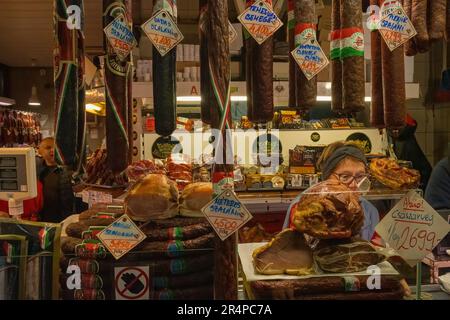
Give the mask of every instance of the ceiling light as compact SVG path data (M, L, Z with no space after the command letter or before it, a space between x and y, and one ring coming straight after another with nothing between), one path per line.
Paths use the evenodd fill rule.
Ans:
M36 85L33 85L32 89L32 93L28 103L31 106L40 106L41 104L41 103L38 97L37 93L37 89Z

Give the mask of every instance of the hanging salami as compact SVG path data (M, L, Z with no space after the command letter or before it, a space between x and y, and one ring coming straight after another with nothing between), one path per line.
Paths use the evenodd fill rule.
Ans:
M273 96L273 35L260 45L250 36L246 41L246 51L247 57L246 61L247 65L247 92L251 92L249 97L251 101L248 104L248 119L254 123L265 123L272 120L274 111ZM256 0L247 0L247 7L252 5ZM271 8L272 5L272 0L264 0Z
M295 34L295 45L298 46L305 32L311 32L316 33L316 24L317 20L315 10L315 0L295 0L295 17L296 21ZM307 110L315 106L317 98L317 77L308 80L300 69L296 67L296 92L297 108L303 110Z
M211 102L213 99L213 90L211 86L211 80L209 76L208 44L208 36L207 38L208 31L207 29L208 25L206 22L208 13L207 6L207 0L199 0L199 7L200 12L199 21L200 50L200 78L201 100L201 118L202 122L211 125Z
M86 123L85 100L85 37L84 4L84 0L75 0L75 4L78 5L81 10L81 28L77 32L77 42L78 46L77 51L78 79L78 122L77 145L77 157L76 170L79 174L83 174L83 165L86 159Z
M381 48L382 42L384 42L378 29L373 29L371 32L371 95L370 118L370 122L372 126L380 128L384 127L384 116L383 93L383 80L382 69ZM374 6L379 6L379 0L371 0L370 4Z
M415 40L415 38L410 38L405 44L405 54L408 56L414 56L417 54L417 50ZM403 7L406 14L409 18L411 21L412 7L412 0L403 0Z
M116 175L126 169L130 161L129 154L129 118L129 94L130 96L128 80L131 66L127 59L123 60L117 55L107 39L105 38L106 51L105 70L106 104L106 122L107 164L108 168ZM127 11L124 0L103 0L104 13L103 18L104 27L106 27L120 15L127 16Z
M231 124L230 103L229 99L230 93L230 70L229 47L228 0L208 0L208 27L210 31L208 34L208 50L210 77L213 81L214 93L215 91L214 107L212 110L212 127L220 130L222 136L223 144L218 146L215 153L216 159L219 152L228 157L224 157L224 159L233 159L232 152L229 148L232 145L226 141L230 138L226 133L226 128L231 128ZM216 235L215 240L215 253L214 262L216 266L223 266L222 271L221 268L214 268L215 296L216 299L221 299L232 300L237 299L237 262L236 251L237 245L235 237L230 237L222 242ZM226 181L227 177L232 176L232 162L229 166L215 163L213 167L213 183L216 190L220 188L219 183ZM218 118L219 121L214 120Z
M444 36L445 31L446 27L446 14L447 0L428 0L428 30L430 41L434 41L441 40Z
M289 54L289 107L296 107L296 91L295 80L297 64L291 54ZM288 0L288 33L289 53L295 49L295 16L294 11L295 5L294 0Z
M331 105L333 111L340 112L343 110L342 99L342 65L340 53L341 51L340 44L341 46L340 35L341 24L340 17L340 0L333 0L332 3L331 33L331 66L332 88L331 87L332 95L332 101Z
M361 0L340 0L341 24L341 54L343 73L342 81L343 87L342 95L343 107L346 112L355 112L363 110L365 106L365 87L364 48L364 33L362 27L362 5Z
M404 54L404 49L403 45L391 51L384 41L382 41L381 48L382 64L383 86L384 121L387 128L395 130L403 127L405 123L406 113L406 106L405 99L406 95L405 88L405 77Z
M411 16L411 20L417 32L417 34L414 39L415 39L416 47L419 53L423 53L429 51L430 42L429 33L428 35L427 16L428 2L425 0L412 0Z
M54 32L56 45L54 51L55 107L55 158L58 163L74 168L76 162L79 108L78 101L78 79L77 56L77 31L69 29L67 25L68 15L66 8L72 4L72 0L55 0L54 5Z
M154 101L155 127L155 131L162 136L170 136L176 128L176 47L163 56L159 52L153 45L153 71L154 79L153 83ZM168 0L154 0L154 13L157 12L156 8L165 8L170 5ZM172 19L176 21L177 17L172 15ZM170 14L172 14L177 11L173 10Z

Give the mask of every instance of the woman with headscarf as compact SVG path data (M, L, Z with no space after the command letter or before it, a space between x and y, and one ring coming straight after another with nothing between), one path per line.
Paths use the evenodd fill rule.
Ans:
M367 167L367 160L363 151L356 146L345 142L336 142L327 146L323 152L317 163L318 167L322 173L322 180L336 180L345 185L353 191L358 192L360 186L368 178ZM360 197L360 202L364 212L365 218L363 227L361 231L361 237L369 242L375 232L375 228L379 221L379 214L374 205L362 197ZM288 210L283 227L283 229L290 227L292 206L297 203L301 199L302 195L301 193L292 203Z

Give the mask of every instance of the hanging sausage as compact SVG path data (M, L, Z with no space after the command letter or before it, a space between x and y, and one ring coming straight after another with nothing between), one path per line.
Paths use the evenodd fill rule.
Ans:
M342 73L342 86L343 84L342 97L343 107L345 112L351 113L363 110L365 106L365 79L364 42L364 33L362 27L362 5L361 0L340 0L341 38L341 55L343 72Z
M446 27L446 14L447 0L428 0L428 30L430 41L434 41L441 40L444 36L445 31Z
M176 47L169 51L163 57L153 45L153 71L154 79L153 83L154 101L155 129L156 133L162 136L170 136L176 128ZM163 0L154 0L154 14L161 8L166 8L170 7L170 3L175 1ZM171 11L169 13L174 21L178 18L173 14L177 11Z
M428 32L427 19L428 2L425 0L412 0L411 15L411 20L418 34L415 37L415 41L418 52L423 53L428 51L430 46L430 40Z
M295 45L298 46L301 33L307 29L313 30L316 33L316 22L317 22L315 10L315 0L295 0L295 17L296 21L295 36ZM315 106L317 98L317 77L308 80L301 70L297 66L296 71L296 92L297 108L303 110L307 110Z
M400 46L393 51L390 50L384 40L381 43L382 71L383 79L383 93L384 115L384 122L387 128L395 130L402 128L405 124L406 112L406 106L405 77L404 54L404 45ZM386 0L382 0L381 4L385 2Z
M213 96L213 90L211 86L211 80L209 76L208 44L208 38L207 36L208 32L207 28L208 24L206 23L208 11L207 6L207 0L199 0L199 9L200 13L199 20L200 53L200 79L201 101L201 118L202 122L211 125L211 111Z
M55 102L55 155L56 161L60 164L69 166L73 169L76 163L77 149L78 121L79 116L78 93L77 45L77 31L74 29L69 29L67 24L68 16L66 8L72 4L72 0L55 0L54 5L54 33L55 37L54 62Z
M383 80L382 69L381 48L382 42L384 42L378 29L373 29L371 32L371 95L370 118L370 122L372 126L380 128L384 128L384 116L383 93ZM370 4L374 6L379 6L379 0L371 0Z
M411 38L404 44L405 48L405 55L410 56L415 56L417 53L417 49L416 45L415 38ZM411 21L412 7L412 0L403 0L403 7L406 14L409 18Z
M289 107L296 107L296 91L295 80L297 64L293 57L290 53L295 49L295 16L294 12L295 6L294 0L288 0L288 32L289 54Z
M77 158L76 171L79 175L83 173L83 166L86 156L86 123L85 100L85 88L86 90L85 81L85 35L84 6L84 0L75 0L75 2L81 10L80 14L81 18L81 27L77 32L77 41L78 45L77 52L78 78L78 122L77 145Z
M250 36L246 41L246 69L248 100L248 108L247 112L249 120L254 123L265 123L272 120L274 112L273 93L273 36L271 36L260 45ZM247 7L251 6L256 0L247 0ZM268 6L272 7L272 0L264 0Z
M130 160L129 155L129 107L131 109L129 97L131 94L128 82L129 80L131 65L127 59L123 60L117 55L105 36L106 56L105 65L106 121L107 162L108 167L115 175L125 170L128 165ZM120 15L127 17L127 8L124 0L103 0L103 7L104 8L103 21L104 27L106 27Z
M331 69L332 85L331 89L332 93L332 101L331 105L333 111L338 112L342 112L343 108L342 101L342 64L340 54L341 49L340 47L341 43L340 38L341 29L340 12L340 0L333 0L332 3L331 31Z

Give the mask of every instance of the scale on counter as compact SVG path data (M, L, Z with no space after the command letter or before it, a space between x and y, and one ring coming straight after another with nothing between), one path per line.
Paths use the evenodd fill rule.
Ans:
M37 197L36 165L35 150L32 148L0 148L0 200L8 201L9 213L12 216L17 219L23 214L23 201Z

